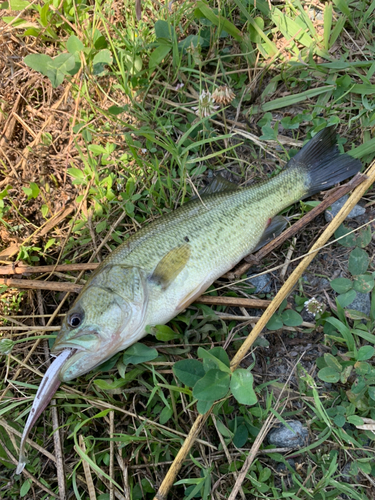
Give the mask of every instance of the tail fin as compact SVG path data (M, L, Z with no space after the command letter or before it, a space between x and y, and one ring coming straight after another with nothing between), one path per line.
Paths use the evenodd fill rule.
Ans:
M322 190L324 190L352 176L361 170L362 166L360 161L346 154L340 154L336 142L336 135L334 127L327 127L315 135L287 164L287 168L294 168L305 171L307 175L306 185L307 191L306 196L310 196Z

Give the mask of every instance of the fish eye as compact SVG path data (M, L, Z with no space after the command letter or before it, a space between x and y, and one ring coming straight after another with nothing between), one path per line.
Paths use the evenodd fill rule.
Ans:
M75 328L79 327L83 320L83 314L81 313L74 313L70 315L67 320L69 326L73 327L71 328Z

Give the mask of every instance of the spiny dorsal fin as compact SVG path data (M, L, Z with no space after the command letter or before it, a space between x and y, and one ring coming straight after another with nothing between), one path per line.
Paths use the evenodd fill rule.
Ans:
M288 223L287 217L279 216L275 216L270 222L270 223L265 230L260 240L254 250L252 250L252 253L258 250L269 242L273 240L277 236L284 230Z
M234 191L235 190L240 189L236 184L227 180L219 174L217 174L208 185L199 191L199 197L196 195L189 199L188 203L199 198L200 197L204 197L212 194L216 194L222 192Z
M190 258L191 248L189 244L184 244L174 248L165 255L160 261L156 267L150 279L161 286L163 290L167 289L168 287L183 269Z
M205 188L200 191L200 195L203 196L207 195L214 194L225 191L232 191L240 188L234 183L229 181L219 174L213 178L213 179Z

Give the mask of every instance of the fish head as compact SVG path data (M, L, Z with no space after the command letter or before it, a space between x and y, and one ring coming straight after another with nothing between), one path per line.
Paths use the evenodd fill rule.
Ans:
M145 281L137 268L126 268L122 266L105 266L84 288L68 312L65 318L52 350L52 354L59 354L65 349L75 350L73 354L61 368L59 376L61 381L66 382L86 373L110 358L115 354L133 343L144 334L144 315L147 299Z

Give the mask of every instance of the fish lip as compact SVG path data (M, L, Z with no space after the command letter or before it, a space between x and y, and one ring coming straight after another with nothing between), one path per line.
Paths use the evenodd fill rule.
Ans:
M72 351L72 353L69 359L75 354L80 351L82 351L87 350L83 347L79 346L73 342L71 342L67 341L67 342L60 343L57 345L52 347L52 351L51 349L52 354L56 355L62 352L63 350L68 349Z
M64 339L64 335L60 340L57 338L52 348L52 353L58 353L65 349L71 349L76 351L90 351L90 345L93 340L97 341L100 337L97 334L96 329L92 331L90 330L85 330L79 333L72 338ZM86 338L86 339L91 335L96 337L91 338L89 342L85 344L82 340Z

